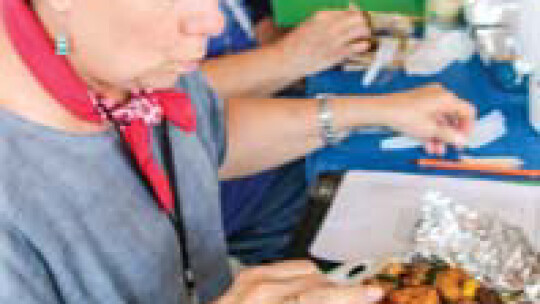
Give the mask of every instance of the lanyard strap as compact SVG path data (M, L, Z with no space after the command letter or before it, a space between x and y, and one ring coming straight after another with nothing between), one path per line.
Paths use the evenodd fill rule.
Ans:
M166 173L168 175L174 199L174 212L169 217L175 229L179 244L181 249L183 268L183 278L187 294L191 304L199 304L199 299L196 288L196 282L188 246L188 239L185 218L182 209L182 201L178 190L173 149L169 132L169 123L165 120L160 127L161 134L160 147L163 158L163 162Z
M176 171L174 165L174 159L173 150L169 133L169 124L165 120L161 125L156 128L160 133L160 151L163 158L163 163L166 174L168 175L175 202L173 212L169 214L169 219L174 228L181 254L182 260L182 275L183 281L187 295L190 304L199 304L200 302L196 287L196 281L194 273L188 248L188 242L186 225L184 216L182 210L182 202L179 193L176 181ZM115 128L120 138L121 147L128 159L132 168L136 172L148 192L157 200L151 185L137 164L132 154L128 145L122 137L120 130L120 126L116 123L112 121Z

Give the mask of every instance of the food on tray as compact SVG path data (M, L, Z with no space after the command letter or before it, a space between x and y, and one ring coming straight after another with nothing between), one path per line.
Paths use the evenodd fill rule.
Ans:
M431 261L426 260L407 263L392 262L383 267L377 274L363 281L367 285L377 285L384 289L386 295L384 299L380 304L504 304L502 297L495 291L489 288L462 269L445 263L439 260Z

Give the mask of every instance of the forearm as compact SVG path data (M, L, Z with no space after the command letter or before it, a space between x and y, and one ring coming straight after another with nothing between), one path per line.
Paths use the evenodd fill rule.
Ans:
M316 100L310 99L234 99L229 101L228 110L228 135L229 143L227 160L220 173L223 178L229 178L247 175L271 168L301 157L318 148L322 145L318 122L318 104ZM334 114L336 128L344 130L356 126L380 125L386 120L385 113L384 100L365 97L365 99L333 99L330 105Z
M303 156L322 145L318 119L319 105L317 101L308 99L230 99L227 108L229 149L225 164L220 172L222 179L252 174L262 170L274 167ZM371 126L386 126L410 136L416 137L426 142L439 145L450 144L463 147L466 143L474 124L475 110L472 105L439 86L431 85L406 92L370 97L334 98L329 101L329 105L334 115L334 124L337 129L345 130L352 127ZM431 153L443 154L445 150L437 149L429 149Z
M202 67L211 85L219 94L222 98L226 99L242 97L268 97L303 77L304 73L292 65L286 62L286 57L282 55L282 51L275 45L269 45L253 50L244 52L239 54L227 55L205 61Z

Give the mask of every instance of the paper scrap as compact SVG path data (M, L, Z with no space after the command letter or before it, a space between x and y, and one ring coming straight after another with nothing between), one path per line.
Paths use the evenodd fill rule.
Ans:
M506 120L503 113L499 110L494 110L476 122L474 129L467 145L468 148L475 149L480 148L489 144L503 137L507 134Z
M393 137L385 139L381 141L381 150L385 151L405 149L409 149L421 147L423 143L416 139L410 137L402 136L396 136L398 137Z
M399 49L399 39L390 38L388 39L381 39L380 43L379 48L376 54L373 62L365 74L362 82L364 86L368 86L372 85L383 68L392 64L398 53Z
M466 31L458 30L447 31L438 29L434 27L428 27L426 35L426 39L418 43L416 49L405 56L404 63L405 70L409 75L422 76L428 76L436 74L440 72L453 63L457 61L466 61L475 53L475 44Z

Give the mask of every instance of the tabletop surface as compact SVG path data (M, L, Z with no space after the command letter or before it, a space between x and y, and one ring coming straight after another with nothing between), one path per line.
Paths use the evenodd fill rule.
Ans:
M401 71L386 71L372 87L362 87L361 80L362 72L329 71L307 79L306 92L309 97L321 93L350 94L372 94L398 92L434 82L441 84L462 98L468 100L477 106L479 117L497 109L505 115L508 132L505 137L478 149L470 149L465 152L473 156L512 156L521 158L525 163L524 169L540 169L540 135L530 126L528 118L528 94L526 89L508 89L498 84L478 57L473 57L471 60L454 64L442 72L432 77L409 77ZM421 148L392 151L381 151L380 146L381 139L396 135L385 132L372 134L356 134L337 146L323 149L309 156L307 160L307 178L312 181L319 174L330 171L343 171L356 169L459 176L478 177L470 173L421 169L413 163L415 159L428 157ZM515 180L516 178L480 176L482 178Z

